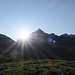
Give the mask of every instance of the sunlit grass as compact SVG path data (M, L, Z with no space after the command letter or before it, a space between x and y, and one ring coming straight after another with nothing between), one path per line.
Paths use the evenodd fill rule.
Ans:
M61 60L51 60L48 59L44 60L27 60L22 63L18 62L4 63L0 64L0 74L11 75L17 75L15 74L22 75L26 75L24 74L28 75L33 74L31 75L36 74L34 75L38 74L39 75L39 74L44 75L42 74L47 75L55 75L53 74L57 75L55 74L60 73L60 75L64 75L68 74L71 75L69 74L75 75L75 65L74 67L75 64L73 64L74 62L63 60L65 61ZM54 66L55 63L56 66Z

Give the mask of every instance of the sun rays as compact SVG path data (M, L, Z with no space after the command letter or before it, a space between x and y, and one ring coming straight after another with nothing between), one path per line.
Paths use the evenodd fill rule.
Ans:
M12 44L13 45L8 46L2 51L0 55L0 59L11 49L16 45L16 42Z
M24 41L28 40L30 36L30 34L28 30L26 30L23 29L19 31L19 39L23 40Z
M15 35L14 35L17 40L26 41L28 41L30 39L32 30L29 26L26 26L26 27L22 25L18 26L20 27L15 28L16 32L15 31Z
M22 64L26 57L27 58L34 59L32 58L36 59L40 59L45 58L47 59L50 54L51 56L51 57L56 59L57 57L58 59L58 56L54 54L54 53L49 50L52 49L45 46L47 44L43 42L46 40L42 38L44 37L38 37L37 34L30 34L30 33L29 29L21 28L19 29L17 29L17 35L16 39L18 36L18 40L16 41L11 45L4 49L2 53L0 55L0 59L11 49L14 47L14 48L21 53L18 54L22 55L20 57L20 61ZM46 41L49 42L55 43L56 41L50 38ZM47 51L45 48L45 47L48 49ZM54 45L50 45L51 47ZM27 52L29 53L26 53Z

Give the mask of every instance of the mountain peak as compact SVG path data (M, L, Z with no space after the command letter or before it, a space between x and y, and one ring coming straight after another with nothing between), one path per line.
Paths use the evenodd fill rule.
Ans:
M70 36L66 33L65 33L63 34L61 35L63 36Z
M39 31L43 31L39 28L38 29Z
M34 32L32 33L37 34L44 34L44 30L43 32L40 28Z
M45 33L44 32L44 30L43 32L40 28L36 31L39 32Z

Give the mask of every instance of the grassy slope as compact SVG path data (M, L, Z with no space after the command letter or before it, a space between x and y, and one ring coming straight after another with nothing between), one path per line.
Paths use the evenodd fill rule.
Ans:
M4 63L0 63L0 75L75 75L75 62L73 61L59 60L51 60L48 59L44 60L27 60L23 62L18 62Z

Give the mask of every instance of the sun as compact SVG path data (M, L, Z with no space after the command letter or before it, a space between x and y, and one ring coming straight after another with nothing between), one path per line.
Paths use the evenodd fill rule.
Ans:
M27 30L22 29L22 30L19 31L19 39L23 40L24 41L29 39L30 35L29 31Z

